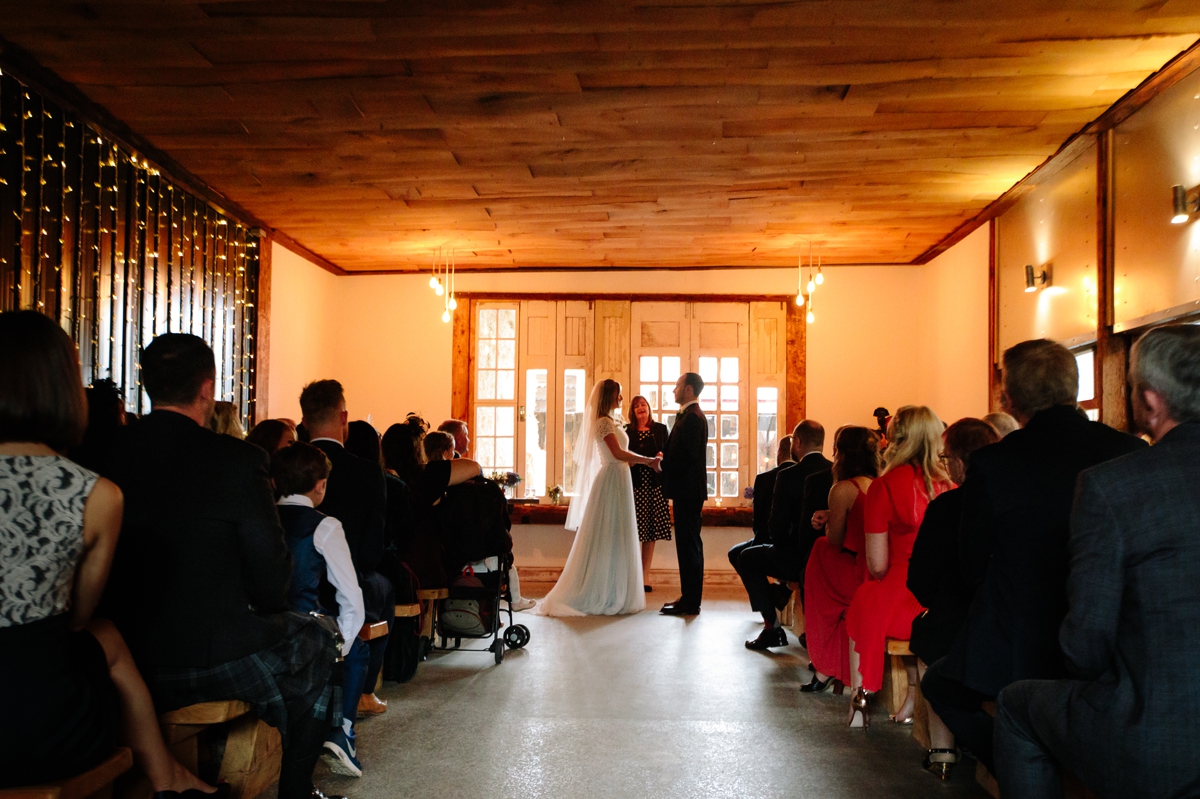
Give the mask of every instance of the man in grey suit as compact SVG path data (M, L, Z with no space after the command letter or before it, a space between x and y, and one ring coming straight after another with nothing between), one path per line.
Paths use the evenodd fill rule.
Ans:
M1200 434L1200 326L1174 325L1151 330L1134 346L1129 379L1136 425L1156 442L1154 446L1085 470L1080 476L1072 513L1068 591L1069 611L1060 629L1060 642L1075 679L1016 681L999 694L995 746L997 776L1002 796L1029 799L1064 796L1060 769L1073 774L1100 797L1192 797L1200 795L1200 684L1196 679L1200 645Z

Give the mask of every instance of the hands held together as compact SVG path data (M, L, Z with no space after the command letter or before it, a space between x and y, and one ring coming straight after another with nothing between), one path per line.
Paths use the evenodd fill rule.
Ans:
M649 459L649 463L647 465L656 472L661 473L662 469L661 464L663 456L660 452L656 457Z

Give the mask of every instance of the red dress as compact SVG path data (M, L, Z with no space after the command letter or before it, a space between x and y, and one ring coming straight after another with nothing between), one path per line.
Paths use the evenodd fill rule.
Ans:
M909 464L891 470L873 482L867 493L864 517L864 532L888 532L889 568L883 580L866 579L855 593L847 614L847 629L860 659L859 668L864 689L875 692L881 689L888 638L907 640L910 636L912 621L923 609L906 586L909 560L929 499L922 474ZM934 483L935 494L948 489L950 485Z
M864 512L867 494L858 488L858 495L847 516L844 542L841 547L833 547L824 536L816 540L806 567L804 586L804 609L807 646L812 664L820 673L834 677L845 684L850 683L849 640L846 625L846 614L856 591L865 579Z

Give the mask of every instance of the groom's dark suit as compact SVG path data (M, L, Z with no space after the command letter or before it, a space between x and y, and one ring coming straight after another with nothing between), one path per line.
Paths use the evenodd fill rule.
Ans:
M707 420L697 404L692 404L678 414L668 440L662 463L663 492L673 503L677 557L679 565L681 588L680 606L689 610L699 610L703 586L704 557L701 536L701 510L707 495L707 481L705 459L708 436Z

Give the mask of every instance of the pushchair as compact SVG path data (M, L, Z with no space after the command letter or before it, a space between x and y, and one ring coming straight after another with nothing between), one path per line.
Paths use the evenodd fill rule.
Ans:
M449 597L438 601L436 625L439 642L434 648L445 651L461 650L462 639L492 640L486 649L467 649L462 651L491 651L497 665L503 661L505 648L520 649L530 641L530 632L523 624L513 624L512 598L509 583L509 570L513 561L512 553L487 559L497 567L487 571L476 571L469 567L449 586ZM502 616L507 613L508 625L502 623Z

